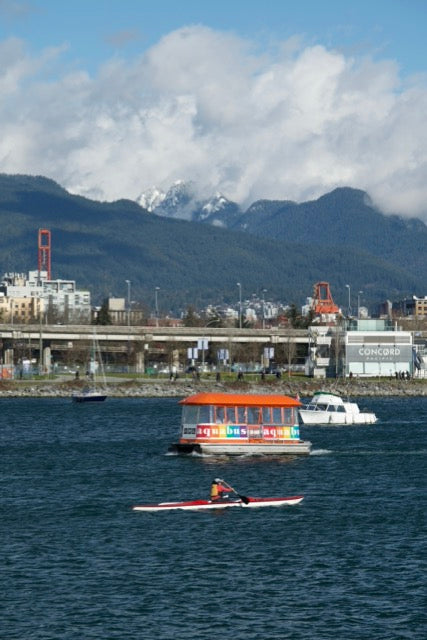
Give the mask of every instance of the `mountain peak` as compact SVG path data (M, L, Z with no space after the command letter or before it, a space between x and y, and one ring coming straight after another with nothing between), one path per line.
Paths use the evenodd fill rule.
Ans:
M235 215L236 211L240 211L236 204L231 202L221 193L217 191L214 195L208 198L204 198L198 194L193 181L176 180L166 192L156 187L151 187L144 191L137 199L138 204L149 211L161 216L199 222L205 222L217 226L229 227L229 222L228 218L230 214Z
M138 204L149 212L153 212L157 207L161 205L166 196L166 195L160 188L153 186L143 192L136 200Z

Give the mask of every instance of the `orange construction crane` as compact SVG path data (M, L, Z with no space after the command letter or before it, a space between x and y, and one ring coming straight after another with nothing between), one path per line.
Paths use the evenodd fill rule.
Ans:
M324 314L335 314L340 313L340 309L333 301L330 289L329 283L325 282L319 282L314 285L314 292L313 299L312 308L315 314L319 315Z

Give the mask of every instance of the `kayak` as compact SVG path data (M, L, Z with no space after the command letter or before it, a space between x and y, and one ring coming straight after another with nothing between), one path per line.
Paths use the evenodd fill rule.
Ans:
M295 505L299 503L303 500L303 496L279 497L268 498L256 497L251 497L247 497L219 500L215 501L202 499L198 500L173 502L165 502L150 504L134 505L131 510L138 511L156 512L170 510L206 510L221 509L239 507L248 508L271 507L279 507L287 505Z

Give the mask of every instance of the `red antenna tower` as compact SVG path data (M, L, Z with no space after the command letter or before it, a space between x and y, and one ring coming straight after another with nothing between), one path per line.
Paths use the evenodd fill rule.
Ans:
M44 229L39 229L38 236L38 266L39 276L41 271L47 271L47 276L48 280L51 280L51 234L50 230Z

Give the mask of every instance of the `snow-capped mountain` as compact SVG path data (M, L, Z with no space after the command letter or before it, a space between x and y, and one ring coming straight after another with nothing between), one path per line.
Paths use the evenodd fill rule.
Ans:
M152 212L162 216L187 220L193 220L193 211L195 207L195 194L193 184L184 182L180 180L175 182L166 193L162 203Z
M201 198L192 182L177 181L165 192L156 187L152 187L143 192L137 199L138 203L147 210L161 216L186 220L196 222L202 222L216 226L227 227L233 226L234 220L241 216L241 211L237 204L230 201L219 192L208 199Z
M156 187L151 187L145 191L137 198L137 202L148 211L160 216L190 220L192 220L193 211L196 207L194 188L192 184L179 180L174 183L166 192Z
M137 198L138 204L149 212L153 212L157 207L161 205L166 196L166 194L156 187L153 186L148 189Z

